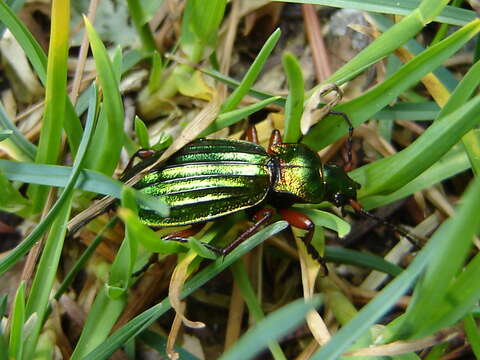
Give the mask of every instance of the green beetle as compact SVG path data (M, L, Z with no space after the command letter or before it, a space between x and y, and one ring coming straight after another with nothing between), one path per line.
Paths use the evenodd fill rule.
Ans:
M356 192L360 185L351 179L342 168L334 165L323 165L318 154L305 145L298 143L283 143L278 130L274 130L267 150L254 142L237 140L201 139L191 142L177 152L162 166L146 175L135 185L136 189L162 200L170 206L170 216L162 217L147 208L140 208L139 217L145 224L155 227L168 227L193 224L200 224L245 209L261 209L255 214L255 224L224 249L207 246L220 254L227 254L252 234L273 215L273 211L263 208L263 204L269 204L276 208L282 217L292 225L308 231L304 238L310 253L315 255L310 243L314 229L313 222L304 215L289 208L294 203L319 203L326 200L340 207L356 200ZM200 230L201 226L194 226L189 230L175 233L162 238L166 240L186 241L186 237L190 236ZM250 135L254 140L257 135Z

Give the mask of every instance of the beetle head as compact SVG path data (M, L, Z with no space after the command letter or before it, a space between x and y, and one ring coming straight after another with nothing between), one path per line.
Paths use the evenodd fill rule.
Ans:
M326 200L334 204L338 207L341 207L349 203L350 200L356 200L357 195L357 191L360 187L360 184L351 179L345 171L340 167L336 165L324 165L324 174L326 186Z

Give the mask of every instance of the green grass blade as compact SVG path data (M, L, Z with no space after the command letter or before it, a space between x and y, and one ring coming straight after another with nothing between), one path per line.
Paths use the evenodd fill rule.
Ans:
M12 130L0 130L0 142L12 136L13 132Z
M0 206L0 210L14 213L22 211L22 213L28 213L30 202L23 197L20 193L8 180L0 169L0 199L2 199Z
M353 78L362 72L368 67L372 65L391 53L411 39L443 9L449 0L423 0L419 7L414 10L404 18L381 35L346 64L339 69L325 81L314 88L308 93L308 97L324 84L331 83L341 84ZM428 12L423 12L424 8L428 5Z
M182 298L184 298L203 285L237 260L246 253L250 251L256 246L269 237L281 231L287 227L288 223L280 221L266 227L254 235L247 241L243 243L233 251L222 259L218 259L197 274L193 276L191 280L187 281L182 292ZM158 318L171 308L168 298L158 304L145 311L141 314L137 316L128 323L113 333L111 337L104 342L87 355L83 360L92 360L100 358L108 357L111 353L146 329Z
M47 73L44 115L38 148L35 161L39 163L52 164L57 162L60 153L60 149L62 130L65 119L65 109L67 93L67 63L68 55L69 17L69 3L63 1L57 0L52 2L52 20L47 69ZM29 196L32 200L32 210L36 213L41 211L44 205L46 199L48 188L36 185L29 186Z
M399 275L403 270L402 268L385 260L384 258L370 254L344 248L333 246L326 246L325 251L325 258L327 262L333 262L341 264L348 264L362 267L368 269L376 270L393 276Z
M26 282L22 281L17 289L14 301L12 307L12 313L10 331L10 338L8 350L10 359L22 359L23 347L24 330L25 316L25 283Z
M0 103L0 129L6 129L11 131L12 133L9 138L15 145L19 150L23 156L26 160L24 161L34 161L36 154L36 146L29 142L11 121L5 111L4 107Z
M40 258L30 291L27 303L26 310L27 317L36 314L38 318L31 333L28 337L26 343L26 358L31 358L35 350L37 343L48 309L49 300L62 250L67 227L67 223L70 213L74 185L82 168L86 152L92 138L95 127L97 115L97 101L96 92L94 92L90 104L85 131L79 149L78 155L74 161L72 175L67 186L55 205L60 204L60 209L56 218L52 223L42 254Z
M478 286L478 280L480 276L480 256L476 255L459 275L458 277L449 288L438 308L438 312L435 313L433 318L429 320L429 327L417 330L428 333L435 330L450 326L457 322L470 312L474 311L480 297L480 289Z
M58 187L65 187L72 172L72 167L53 165L47 165L31 163L23 163L5 160L0 160L0 169L9 180ZM75 184L75 188L95 193L107 195L119 198L121 197L121 191L123 184L117 180L111 178L96 172L88 170L82 170L79 176L78 180Z
M277 96L277 97L268 98L266 99L239 109L226 112L219 115L216 120L205 129L198 137L204 137L219 130L232 125L240 121L250 115L254 113L275 102L282 98Z
M453 75L447 68L441 66L434 70L433 72L436 77L446 86L449 91L453 91L457 85L458 82ZM380 30L383 32L387 31L394 23L390 19L385 16L378 14L371 14L371 17ZM425 49L414 37L405 43L403 47L415 56L423 52Z
M93 139L91 148L87 154L86 167L92 169L99 171L109 176L112 175L118 161L123 144L124 134L123 126L124 116L124 111L116 73L104 46L90 22L85 18L85 24L96 65L104 99L100 118L97 131Z
M366 305L362 309L355 318L339 330L331 340L311 357L312 360L333 360L338 358L350 345L367 332L371 325L372 325L394 306L400 297L412 286L416 279L427 265L431 259L434 252L434 245L429 242L418 254L408 268L401 273L392 281L372 300Z
M201 69L202 72L219 81L226 84L230 87L235 89L240 86L240 82L215 70L207 69ZM248 94L260 100L263 100L269 98L274 97L274 94L266 93L268 92L258 90L254 88L250 88L248 91ZM280 107L285 105L285 98L281 98L274 103Z
M439 43L429 48L409 62L404 65L390 77L381 84L363 95L347 103L337 106L335 110L344 112L348 114L355 127L364 122L387 105L403 92L418 82L425 75L437 68L444 61L460 49L463 45L480 31L480 20L476 20L462 28L450 36ZM347 127L343 119L337 116L328 116L311 129L302 141L313 149L319 150L343 136L347 133Z
M0 261L0 276L4 273L23 257L48 229L52 224L52 229L57 229L57 236L61 235L63 224L53 228L54 219L58 218L59 225L62 223L62 210L64 215L70 211L65 211L65 208L70 208L65 204L68 204L76 182L80 174L85 153L93 133L94 125L94 121L96 114L96 93L94 93L91 110L87 119L87 124L86 128L79 151L79 154L75 160L70 177L66 185L64 190L53 206L47 214L42 220L23 241L4 257ZM40 292L41 286L39 283L38 287ZM39 298L38 301L44 300L44 298ZM31 309L30 305L26 308ZM49 268L46 264L43 266ZM33 294L33 286L31 292ZM44 260L48 263L49 260ZM29 300L32 299L30 295ZM65 222L67 220L65 216Z
M0 159L0 169L9 180L14 181L60 187L64 187L67 185L72 173L72 168L64 166L36 164L32 163L22 163ZM106 176L97 172L83 169L80 173L74 187L80 189L91 192L111 196L117 198L121 197L122 187L125 185L119 181ZM136 191L135 194L138 201L143 204L153 209L163 216L168 216L168 206L157 198Z
M89 244L87 248L82 254L78 260L77 260L63 280L55 294L54 298L57 300L66 292L68 288L72 283L75 277L82 268L83 268L94 253L96 249L103 239L103 236L106 231L112 228L118 220L117 216L111 218L109 222L105 226L96 236L93 241Z
M281 337L294 329L302 323L308 311L320 304L320 298L314 298L306 303L304 299L299 299L270 314L253 328L251 329L243 336L239 340L231 349L222 355L219 359L223 360L248 359L253 358L272 341Z
M456 146L439 160L420 175L401 188L387 195L373 195L362 199L362 204L367 210L388 204L411 195L416 192L438 183L470 168L470 163L464 149L460 146ZM352 178L357 178L352 173Z
M409 14L420 5L420 0L405 0L394 2L387 0L289 0L287 2L298 3L305 3L344 8L350 8L365 11L404 16ZM440 14L433 19L434 21L461 26L475 19L476 15L474 11L458 8L452 6L448 6L440 12ZM274 0L277 1L286 1L288 0Z
M438 316L446 306L451 309L453 303L452 298L455 294L446 295L450 292L449 286L462 268L468 252L472 245L472 239L480 227L480 217L471 215L476 213L480 196L480 180L478 177L465 192L462 203L455 216L442 226L441 231L437 231L428 243L435 243L435 253L428 266L424 275L416 286L413 297L395 337L402 338L417 338L431 334L439 330L440 326L444 325L446 313L440 320ZM464 303L455 305L465 310Z
M137 256L138 248L138 241L135 241L135 234L130 227L128 223L126 223L125 230L125 236L117 253L110 269L109 278L106 286L107 294L110 298L114 299L127 294L127 291L131 283L133 270ZM134 190L124 187L122 194L122 206L136 214L138 213Z
M139 339L141 341L158 352L158 355L166 359L168 358L166 351L167 343L167 339L153 331L147 330L140 334ZM174 349L180 356L180 360L200 360L199 358L193 355L181 347L179 346L175 346Z
M358 194L359 198L380 194L387 194L397 190L404 186L432 165L439 159L454 145L459 141L464 134L480 122L479 114L480 110L480 97L471 100L456 111L435 122L418 138L408 147L393 156L380 160L356 170L352 176L363 184Z
M241 260L234 263L231 267L235 282L238 285L244 300L247 305L250 314L253 318L256 323L258 323L263 320L265 316L261 308L261 305L253 289L243 262ZM268 345L272 355L275 360L284 359L286 360L286 357L281 348L278 342L272 340Z
M141 1L137 0L127 0L127 2L132 21L137 31L141 41L144 49L148 52L153 52L156 48L156 43L148 22L148 18L144 12Z
M108 297L106 288L104 286L98 293L90 310L79 340L78 341L70 360L85 359L85 355L104 341L107 337L125 306L126 302L126 296L121 296L115 299ZM95 359L100 359L104 357L98 357Z
M25 26L3 0L0 3L0 22L4 24L10 30L25 52L28 58L40 79L43 84L45 85L47 81L46 71L47 67L47 58L41 47Z
M419 121L433 120L439 115L440 108L435 102L415 103L399 102L392 106L388 106L372 116L372 118L383 120L396 120Z
M149 137L148 130L144 122L137 116L135 118L135 132L141 149L149 149L150 147Z
M249 91L253 85L268 58L279 39L281 35L280 29L276 29L269 37L256 57L254 61L236 88L224 102L221 108L221 113L225 113L234 110Z
M287 79L289 90L285 106L285 117L284 121L285 125L284 138L284 142L289 143L297 142L301 138L300 121L303 113L304 95L304 81L300 64L294 55L290 53L285 53L282 58L282 62Z
M171 241L160 241L158 235L150 228L143 224L131 210L125 209L119 209L119 216L132 231L132 236L138 241L149 251L164 255L169 254L183 252L185 249L184 245L180 243Z
M480 61L477 61L468 71L443 108L439 116L441 117L454 111L464 104L474 93L480 82ZM462 139L474 172L477 176L480 175L480 140L477 132L471 131Z
M470 313L463 318L464 328L468 342L471 346L473 353L477 359L480 358L480 333L477 325L473 315Z
M27 303L26 310L27 318L35 314L37 317L30 333L25 341L25 359L32 359L45 319L48 309L48 304L50 295L60 259L61 252L66 231L66 227L70 212L72 191L70 191L68 196L61 204L61 208L52 223L45 244L37 269Z

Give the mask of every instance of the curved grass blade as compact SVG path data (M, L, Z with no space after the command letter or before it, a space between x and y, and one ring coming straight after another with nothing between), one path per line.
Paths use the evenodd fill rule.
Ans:
M23 163L5 160L0 160L0 169L9 180L59 187L65 187L72 173L72 168L64 166L36 164L32 163ZM78 189L114 197L120 199L122 188L125 185L119 181L106 176L97 172L83 169L80 173L74 187ZM135 196L140 203L156 211L160 214L164 216L168 215L168 206L163 202L157 198L135 191Z
M257 55L254 61L236 88L224 102L221 108L221 113L225 113L234 110L243 98L250 90L253 84L257 78L265 63L279 39L281 34L280 29L276 29L269 37L266 41Z
M403 270L402 268L385 260L384 258L370 254L344 248L333 246L326 246L325 251L325 257L326 261L342 264L348 264L362 267L368 269L376 270L393 276L399 275Z
M353 78L362 72L368 67L372 65L391 53L411 39L439 14L442 9L446 6L449 0L423 0L418 7L392 27L382 34L369 45L327 79L309 91L307 96L310 96L322 86L329 83L335 83L339 85Z
M52 2L52 19L47 70L46 88L44 113L39 143L35 160L38 163L53 164L57 162L59 157L62 131L65 121L65 115L67 91L67 69L68 45L70 10L69 4L63 1L56 0ZM28 191L29 196L32 201L32 211L36 213L42 209L46 199L48 188L36 185L30 185Z
M461 146L455 146L454 148L424 172L404 186L393 192L387 195L373 195L362 199L362 204L367 210L388 204L411 195L416 192L438 183L470 168L470 162L465 152Z
M85 359L85 355L104 341L104 340L108 335L119 316L125 307L127 300L126 296L121 296L115 299L108 298L106 287L102 287L97 295L93 304L90 310L79 340L76 345L74 352L72 353L71 360ZM104 357L98 357L95 359L101 359Z
M218 259L194 276L186 283L182 292L182 298L184 298L203 285L245 254L266 239L271 236L285 229L289 224L284 221L279 221L264 228L239 246L233 251L222 259ZM111 337L101 344L86 356L83 360L92 360L107 357L114 351L149 327L153 322L171 308L168 298L137 316L128 323L113 333Z
M275 0L278 1L286 1L294 3L314 4L328 6L343 8L350 8L365 11L404 16L409 14L419 6L420 2L419 0L405 0L394 2L387 0L302 0ZM474 11L459 8L451 6L447 6L433 20L434 21L440 22L448 24L461 26L475 19L476 15Z
M103 104L101 116L99 120L98 129L92 141L92 145L87 155L86 163L86 167L92 169L97 170L109 176L112 175L117 164L124 141L124 132L123 128L124 112L122 100L119 91L118 78L118 74L109 58L104 45L95 30L85 16L84 20L90 43L94 57L103 94Z
M435 122L418 138L408 147L393 156L382 159L352 172L352 177L364 185L358 192L359 198L381 194L387 194L397 190L404 186L423 172L439 159L454 145L461 139L464 134L480 122L480 96L471 100L459 109Z
M198 137L204 137L212 133L224 128L232 125L240 121L248 116L281 99L279 96L275 96L244 107L242 108L226 112L219 115L216 120L207 127Z
M14 213L18 213L20 215L24 214L28 214L28 209L30 204L28 200L22 196L20 192L12 185L4 175L0 169L0 197L2 200L0 203L0 210Z
M333 360L338 358L354 342L368 331L369 327L393 307L399 298L410 288L434 255L435 245L433 242L428 242L426 246L420 251L408 268L401 273L391 282L372 300L366 305L362 309L355 318L339 330L331 340L310 358L314 360Z
M282 58L282 62L287 79L289 90L285 106L285 114L284 125L285 123L284 140L287 143L297 142L301 137L300 122L303 112L304 98L304 81L300 64L294 55L290 53L285 53Z
M480 227L480 217L471 215L476 213L480 196L480 179L476 178L463 195L461 205L455 215L441 227L442 231L437 231L429 241L436 244L435 255L429 263L424 275L415 287L412 299L394 337L403 339L418 338L432 334L444 326L452 325L451 321L457 321L467 313L460 315L458 309L456 310L457 318L450 316L442 310L446 308L452 311L456 306L466 310L463 304L457 304L451 300L455 294L449 294L450 286L455 283L455 279L463 267L465 260L472 245L472 239ZM450 320L447 324L445 318ZM480 290L475 293L480 294ZM443 317L438 316L443 313ZM470 306L474 304L469 302Z
M43 84L46 84L46 80L47 58L41 47L32 35L11 9L8 6L5 1L0 1L0 21L10 30L25 52L28 58L40 79Z
M273 340L278 339L285 335L303 322L308 311L320 305L320 298L314 298L306 303L304 299L299 299L270 314L253 328L251 329L243 336L239 340L230 350L222 355L219 360L252 359Z
M453 91L458 84L458 82L453 75L448 69L443 66L441 66L432 72L442 83L449 91ZM381 31L384 32L386 31L395 24L385 16L378 14L371 14L370 16ZM412 39L406 42L403 47L415 56L419 54L426 49L413 37Z
M32 331L27 338L25 344L25 358L32 358L47 314L49 310L49 300L63 247L67 227L67 223L71 208L74 185L83 166L86 152L92 139L96 123L97 115L97 94L96 90L91 98L85 129L79 149L78 154L73 163L72 174L66 187L54 206L59 206L58 214L53 221L40 258L37 267L30 291L26 307L26 312L27 318L34 314L38 317L33 327ZM16 247L12 253L15 253Z
M36 154L36 146L26 139L23 135L11 121L8 116L2 104L0 104L0 129L6 129L4 131L11 131L9 138L28 160L29 161L34 161ZM6 137L0 137L0 141L8 137L4 135Z
M53 165L48 165L18 162L0 159L0 169L9 180L57 187L65 187L72 173L72 167ZM116 180L94 171L84 169L80 173L77 181L75 184L75 188L95 193L107 195L119 198L121 197L121 190L123 185L120 181Z
M204 73L217 80L228 85L230 87L234 89L240 86L240 82L215 70L207 69L199 69ZM248 91L248 94L257 99L262 100L274 97L274 94L268 93L267 92L258 90L254 88L250 88ZM282 97L273 104L280 106L285 106L285 98Z
M128 7L130 12L133 24L134 24L144 48L148 52L152 52L156 49L156 45L155 40L149 25L149 20L144 11L141 1L137 0L127 0Z
M10 359L22 359L24 334L25 312L25 282L22 280L18 288L17 289L12 309L9 345L8 351Z
M0 130L0 141L2 141L10 137L13 133L13 131L11 130Z
M141 341L158 352L159 356L161 356L165 359L167 359L167 354L165 350L167 345L167 339L153 331L146 330L140 334L139 339ZM175 346L174 349L180 356L180 359L185 360L200 360L200 359L184 349L179 346Z
M335 110L347 113L355 126L359 125L367 120L376 113L382 109L403 92L419 81L423 76L432 71L442 64L442 62L452 55L474 36L480 31L480 20L475 20L440 42L429 48L409 62L404 65L390 77L381 84L363 95L347 103L337 106ZM305 136L302 141L313 149L319 150L343 136L347 133L347 126L343 120L337 116L328 116L312 128Z
M47 214L42 220L23 241L4 257L0 261L0 276L3 274L25 255L31 248L49 228L61 213L63 209L68 207L69 200L81 171L84 156L93 133L96 114L96 91L91 100L91 105L86 128L79 151L79 156L75 159L71 174L64 190L53 206ZM45 295L44 291L50 291L46 287L41 291L42 285L36 284L39 292ZM44 296L38 294L37 302L45 301ZM39 307L30 303L27 308L30 309ZM33 284L29 299L30 301L33 291ZM59 229L61 234L64 231ZM43 261L51 261L49 259ZM49 266L43 265L44 267Z
M236 261L231 267L235 282L238 286L241 292L243 298L249 310L250 316L252 316L255 322L258 323L262 321L265 317L259 301L254 291L246 270L245 266L242 261ZM274 341L267 344L274 359L277 360L286 359L285 355L282 350L278 342Z

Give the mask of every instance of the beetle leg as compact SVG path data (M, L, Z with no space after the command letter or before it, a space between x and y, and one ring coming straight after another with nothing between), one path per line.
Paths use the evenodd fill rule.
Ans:
M194 236L196 234L202 230L202 229L205 225L205 223L199 223L191 226L190 228L182 230L163 236L162 239L163 240L184 242L188 241L188 237ZM180 240L176 240L179 239L183 239L184 241Z
M347 124L348 128L348 132L347 143L345 153L341 153L344 161L344 170L348 172L354 168L353 161L352 148L352 144L353 132L354 128L352 123L346 113L332 110L327 113L327 115L335 115L343 117L343 118Z
M188 237L193 236L199 232L205 225L205 223L194 224L194 225L187 229L181 230L165 236L160 239L168 241L188 242ZM132 276L138 276L147 270L149 266L157 262L158 260L158 253L153 253L150 257L147 263L139 270L132 274ZM209 244L204 244L207 245Z
M122 176L128 172L133 166L133 164L136 158L141 159L139 160L144 160L154 155L156 152L155 150L147 149L140 149L134 153L130 159L122 174Z
M227 255L237 247L244 241L257 232L261 225L262 225L270 220L274 213L273 209L261 209L255 214L254 219L255 223L251 226L245 231L241 234L231 243L222 249L218 249L222 255Z
M252 142L256 144L259 144L258 135L255 125L250 125L244 133L241 138L245 138L247 141Z
M270 155L272 152L272 147L275 145L281 144L282 142L282 138L279 130L278 129L274 129L271 134L271 135L268 148L267 151Z
M302 240L306 246L307 252L311 255L313 259L319 262L322 266L324 268L325 274L328 274L328 270L326 266L325 262L323 258L313 246L311 242L314 234L315 226L313 222L306 215L295 210L289 209L280 209L279 212L283 219L288 222L292 226L307 231L306 235L302 237Z

